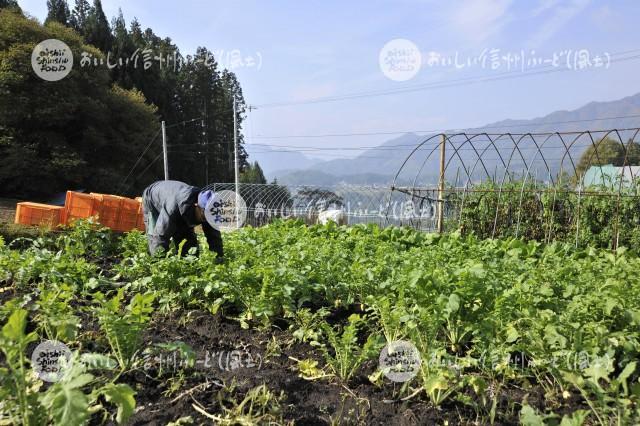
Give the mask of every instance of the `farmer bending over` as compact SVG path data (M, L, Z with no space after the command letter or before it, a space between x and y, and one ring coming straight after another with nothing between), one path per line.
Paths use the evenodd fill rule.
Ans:
M201 191L200 189L178 181L165 180L153 183L144 190L142 198L144 220L149 250L152 255L160 249L168 250L171 238L178 247L181 241L185 241L182 252L186 254L190 248L195 247L198 253L198 244L196 235L194 231L195 226L202 225L210 250L217 253L216 263L221 263L223 259L223 248L221 232L210 225L205 218L205 209L215 194L210 190Z

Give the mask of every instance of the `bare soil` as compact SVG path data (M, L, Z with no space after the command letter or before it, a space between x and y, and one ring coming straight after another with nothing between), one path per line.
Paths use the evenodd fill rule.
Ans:
M15 218L16 203L20 202L20 200L3 198L0 198L0 223L13 223Z
M148 363L156 366L128 375L123 379L139 392L136 397L138 407L130 423L134 425L163 424L189 415L198 424L210 424L211 420L194 410L194 404L215 415L223 413L222 404L228 407L240 402L250 389L265 384L276 394L283 394L280 406L283 420L299 425L361 424L377 425L477 424L476 414L467 406L454 400L434 408L422 394L403 402L398 398L400 385L387 382L379 387L372 384L367 376L375 371L377 360L366 363L358 374L348 383L342 383L336 378L309 381L299 377L296 359L314 359L323 364L318 351L310 345L293 342L289 332L277 329L262 331L254 329L243 329L237 321L205 312L179 312L156 319L145 335L143 345L148 347L155 343L181 341L191 346L196 351L196 364L191 368L184 368L179 389L169 390L179 376L180 362L169 359ZM522 391L505 387L498 396L498 409L508 410L509 402L520 401L526 394ZM250 355L255 365L235 366L227 362L227 354L234 350ZM532 392L527 392L530 405L545 406L540 388ZM519 405L512 423L517 423Z

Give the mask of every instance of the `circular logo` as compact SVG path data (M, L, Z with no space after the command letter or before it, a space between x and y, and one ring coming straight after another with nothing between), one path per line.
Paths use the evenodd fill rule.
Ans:
M73 58L72 51L66 43L56 39L47 39L35 46L31 56L32 68L37 75L44 80L49 81L57 81L67 76L71 70L73 65Z
M67 364L71 359L72 354L70 350L64 343L53 340L47 340L40 343L34 350L31 357L31 361L33 369L41 380L49 382L57 382L63 377L63 369L61 363L61 358L65 357Z
M246 219L247 213L246 203L240 195L233 191L227 190L222 190L214 194L207 204L205 210L205 217L208 223L216 230L227 230L239 228L243 225Z
M382 349L379 359L379 368L387 378L395 382L405 382L413 378L418 373L421 363L420 353L412 342L401 340L397 340L389 343Z
M420 70L422 63L422 57L419 49L412 41L404 39L395 39L386 43L379 53L379 66L385 76L394 81L406 81L412 79Z

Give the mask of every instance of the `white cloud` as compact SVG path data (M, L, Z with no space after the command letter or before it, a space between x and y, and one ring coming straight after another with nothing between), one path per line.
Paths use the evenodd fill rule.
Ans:
M556 33L564 28L566 24L587 7L591 0L541 0L538 8L534 11L533 16L544 15L549 15L538 29L529 39L527 43L528 47L535 48L541 48L543 44L553 37Z
M332 96L336 94L336 86L335 82L326 82L328 83L316 84L300 85L292 90L291 94L291 98L297 101L303 101L307 100Z
M559 4L561 0L539 0L539 2L538 6L534 9L533 14L534 17L538 16L550 9L551 9Z
M513 0L464 0L461 2L456 2L456 7L453 11L451 18L453 24L458 33L463 35L468 39L480 43L486 40L493 35L498 33L505 24L511 19L508 12Z
M619 24L624 21L624 17L618 11L614 11L609 5L604 5L592 11L591 18L594 24L601 30L610 32L613 31L621 31L623 27Z

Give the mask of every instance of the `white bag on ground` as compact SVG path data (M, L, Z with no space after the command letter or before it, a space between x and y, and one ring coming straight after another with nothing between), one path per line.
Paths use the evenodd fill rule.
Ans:
M347 225L347 217L344 210L338 209L330 209L320 212L318 215L318 223L323 224L323 225L331 221L335 222L339 225Z

